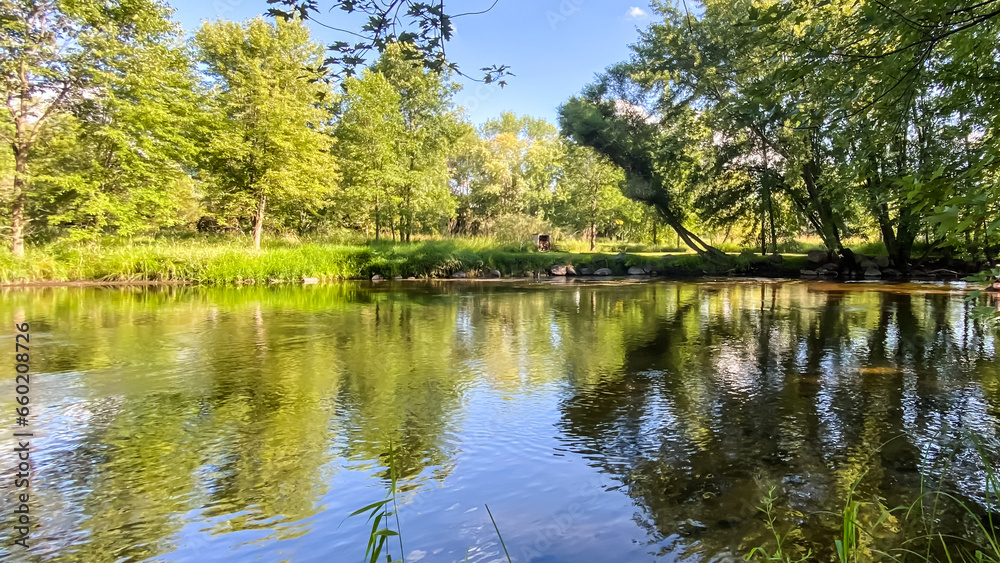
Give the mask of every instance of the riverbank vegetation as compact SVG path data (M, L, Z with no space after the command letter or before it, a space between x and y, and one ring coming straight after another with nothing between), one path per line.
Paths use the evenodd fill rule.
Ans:
M186 282L211 285L297 283L310 279L323 280L466 277L471 278L550 276L552 266L571 265L581 272L608 268L613 275L627 275L631 266L680 275L703 275L710 266L694 254L662 255L658 253L625 254L612 252L529 252L515 244L498 242L489 238L466 238L450 240L422 240L409 243L387 241L343 242L266 239L260 252L248 248L248 240L222 237L133 241L129 244L98 245L62 242L40 247L28 247L26 257L18 259L8 254L0 256L0 283L74 282L82 281L129 282ZM790 268L801 267L806 259L791 262Z
M231 243L259 249L265 237L323 238L347 230L366 240L408 242L427 237L488 237L524 249L539 231L597 252L600 242L681 247L710 260L727 261L724 250L775 254L804 238L817 238L844 272L862 273L849 250L849 239L883 247L893 269L904 273L929 256L979 269L994 263L1000 248L995 91L997 18L991 2L964 5L924 0L902 12L875 3L802 5L704 2L698 12L658 4L660 19L643 32L632 59L612 68L560 108L560 125L508 112L475 127L455 101L459 75L439 60L428 62L423 44L409 36L376 45L370 60L328 57L300 18L310 10L275 11L276 19L207 22L189 35L172 21L169 5L153 0L131 0L96 8L64 2L14 3L7 10L2 87L8 105L0 132L7 150L0 151L1 228L10 241L10 264L27 252L45 259L53 245L84 242L99 252L117 252L109 240L236 234ZM158 277L175 276L168 264ZM336 72L340 63L357 72Z

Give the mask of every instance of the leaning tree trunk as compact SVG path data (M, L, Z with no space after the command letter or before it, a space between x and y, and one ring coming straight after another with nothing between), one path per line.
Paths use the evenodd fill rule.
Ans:
M266 201L266 195L262 193L258 200L257 211L254 217L253 228L253 233L254 249L260 251Z
M722 258L728 256L713 246L706 243L695 234L684 227L677 218L670 214L664 213L665 222L672 228L681 240L686 245L704 258Z
M728 255L713 246L706 243L695 234L684 227L681 220L673 213L668 201L661 195L653 195L642 200L651 205L659 212L665 223L675 231L681 241L703 258L711 260L728 259Z

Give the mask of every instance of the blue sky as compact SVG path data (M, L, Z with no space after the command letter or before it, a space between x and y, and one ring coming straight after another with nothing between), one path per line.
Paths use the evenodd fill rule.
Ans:
M457 95L456 102L467 109L469 117L478 124L507 110L555 121L557 106L577 92L603 69L630 56L628 46L638 38L637 27L641 29L652 21L646 0L500 0L495 8L487 14L456 19L456 36L447 46L448 57L470 76L480 77L479 68L495 64L508 64L515 76L509 78L507 87L487 86L464 79L460 80L465 89ZM226 19L242 20L265 12L268 7L266 0L167 0L176 10L175 17L188 33L193 30L204 20ZM456 0L445 4L451 12L477 11L489 7L493 0ZM313 24L314 39L327 44L344 37ZM346 28L351 24L339 13L328 13L316 17L320 22Z

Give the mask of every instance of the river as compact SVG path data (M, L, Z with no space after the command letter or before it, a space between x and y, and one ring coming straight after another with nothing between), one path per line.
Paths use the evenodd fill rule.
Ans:
M13 365L14 321L31 326L32 516L36 522L29 551L10 545L11 526L0 529L4 551L16 561L100 562L163 561L360 562L370 526L352 511L386 497L390 446L399 480L398 519L406 562L506 561L493 520L513 560L521 562L738 561L756 546L774 546L760 500L774 487L772 515L793 554L809 548L824 561L832 555L847 497L863 502L858 519L869 526L887 509L910 504L928 489L954 494L976 514L988 511L987 464L997 459L1000 383L994 338L971 319L963 283L898 284L747 280L573 282L412 282L228 288L51 288L4 291L1 302L7 365ZM913 525L895 511L861 547L871 550L902 545ZM969 531L968 518L944 506L939 525ZM5 421L15 407L12 379L0 396ZM12 468L14 440L5 430L0 465ZM12 471L6 471L0 490L12 507Z

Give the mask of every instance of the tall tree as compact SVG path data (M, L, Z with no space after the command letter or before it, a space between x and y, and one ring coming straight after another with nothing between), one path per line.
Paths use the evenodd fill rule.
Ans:
M821 94L829 84L809 68L789 68L767 36L747 22L747 14L761 13L760 18L770 18L773 8L756 1L734 3L706 0L700 17L672 6L658 5L656 10L664 17L643 33L640 42L634 46L637 55L628 70L638 83L661 95L661 104L680 103L700 112L706 125L717 133L716 142L728 143L744 136L747 140L744 154L766 150L775 154L784 165L771 168L782 175L782 187L830 249L841 249L844 224L837 195L829 184L825 168L830 163L824 127L832 110ZM791 20L782 25L792 26Z
M675 102L696 110L714 133L713 144L723 147L717 155L725 159L715 173L729 173L738 168L756 178L763 217L776 198L789 201L831 250L845 252L844 238L865 233L870 223L882 239L896 268L906 269L918 232L934 225L942 243L987 257L989 235L1000 228L989 216L1000 200L986 181L998 144L990 130L996 121L986 116L998 68L994 54L1000 16L996 2L921 0L897 8L881 2L834 1L789 3L754 0L731 2L704 0L695 12L658 3L656 9L664 18L644 32L630 67L630 75L664 106ZM769 164L766 176L752 171L766 156Z
M130 57L109 61L107 67L93 71L102 84L102 96L86 96L67 114L54 121L36 149L33 177L35 200L29 202L28 210L37 227L47 225L51 235L68 233L73 239L94 238L109 231L125 236L176 224L183 220L180 211L196 206L190 171L196 149L192 133L202 118L191 61L181 40L179 26L169 32L136 42Z
M389 45L374 69L383 75L399 95L399 111L402 117L403 132L398 141L398 151L404 176L398 186L400 238L409 242L414 229L414 221L423 215L450 217L454 211L454 202L448 188L448 154L461 132L458 116L451 98L458 87L439 72L424 68L412 47L406 44Z
M137 62L136 53L142 51L142 45L157 41L173 32L173 27L168 20L169 8L154 0L111 0L99 3L56 0L0 0L0 95L5 101L7 113L0 128L0 137L11 149L14 162L12 188L9 200L12 249L15 256L23 256L25 230L28 219L25 214L31 189L31 166L35 147L52 121L88 99L106 95L105 79L128 61Z
M545 219L545 215L553 196L555 184L562 173L564 147L555 127L544 120L505 112L499 118L487 121L480 129L487 155L483 167L478 194L481 207L490 210L493 215L523 214Z
M990 33L988 22L976 14L989 3L974 8L932 0L897 9L878 2L836 2L780 6L755 2L731 12L730 21L747 29L746 39L773 54L767 61L767 91L752 93L755 98L776 100L784 124L799 127L806 123L792 115L784 98L808 109L810 135L819 139L817 153L823 155L821 184L845 224L858 211L868 215L896 267L906 270L917 235L936 202L928 205L935 176L940 167L962 169L955 160L962 137L974 132L966 126L953 124L964 121L960 114L974 111L967 86L957 84L952 73L942 71L955 60L955 47L976 52L976 44L984 45L982 33ZM959 30L953 23L968 16L973 29ZM924 192L919 205L911 197L917 192ZM952 173L951 184L961 184ZM969 59L967 51L958 59Z
M621 169L588 147L569 145L566 150L565 173L556 186L553 219L557 224L569 227L583 234L589 242L591 251L595 251L598 232L608 232L623 215L630 215L622 209L630 203L620 192L620 185L624 180L624 175Z
M368 230L373 228L376 241L380 238L385 218L399 202L394 199L399 187L405 183L406 170L402 164L398 149L405 132L405 126L400 108L400 95L381 72L365 70L360 77L347 78L344 83L344 110L336 129L337 145L336 150L344 175L344 188L342 192L341 213L355 226Z
M214 122L203 165L210 174L213 200L222 208L241 216L252 215L253 247L259 250L268 202L316 208L336 187L337 166L332 154L331 115L328 106L331 95L318 68L323 48L310 40L308 29L299 21L269 23L258 17L242 24L231 22L205 23L195 36L195 46L200 60L206 67L207 84L220 109L220 119Z
M460 127L460 134L453 146L448 158L450 173L449 183L452 195L456 201L456 214L450 225L450 233L455 234L480 234L484 229L483 218L479 212L478 203L475 199L484 166L489 154L486 146L471 123L465 122Z

